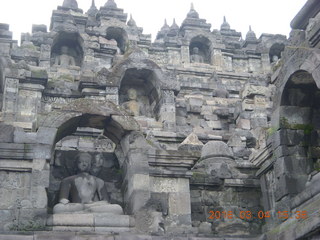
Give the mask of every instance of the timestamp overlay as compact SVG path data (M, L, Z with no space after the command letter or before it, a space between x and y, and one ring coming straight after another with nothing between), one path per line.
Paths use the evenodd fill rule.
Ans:
M261 219L271 218L272 214L268 211L261 211L263 210L255 212L251 211L239 211L237 215L232 211L209 211L209 214L208 219L212 220L223 219L244 219L242 220L248 219L246 220L255 219ZM308 214L307 211L277 211L274 217L285 220L286 219L304 219L308 218Z

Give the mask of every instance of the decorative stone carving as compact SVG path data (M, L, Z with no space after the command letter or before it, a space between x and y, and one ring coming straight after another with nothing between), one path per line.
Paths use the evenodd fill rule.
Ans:
M62 46L61 49L61 55L56 56L55 61L55 65L61 66L63 67L74 66L76 65L74 57L69 54L69 48L66 46Z
M108 197L104 181L101 179L91 175L90 173L92 162L92 158L90 154L86 153L79 153L77 160L77 165L79 173L76 175L66 178L61 182L59 198L59 203L55 205L53 211L55 214L60 213L74 212L78 213L89 212L109 212L115 214L122 214L123 212L120 206L115 204L111 204L107 201ZM102 164L102 160L100 154L95 158L94 167L95 172Z
M63 5L63 7L74 9L77 9L78 8L78 4L76 0L64 0Z
M131 88L127 91L128 101L123 103L122 106L131 113L135 116L137 116L141 115L140 110L140 105L138 101L137 100L137 91L135 89Z
M190 58L192 64L193 63L204 63L204 58L203 56L199 54L199 48L195 47L194 47L192 51L192 54Z

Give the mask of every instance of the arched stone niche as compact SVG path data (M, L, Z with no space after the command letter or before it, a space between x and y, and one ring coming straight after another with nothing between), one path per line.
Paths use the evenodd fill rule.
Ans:
M128 38L126 31L121 28L117 27L108 27L106 33L106 38L109 40L115 40L117 43L118 50L118 54L124 54L126 51L127 46Z
M117 181L115 179L119 176L118 169L123 175L121 189L124 201L123 205L125 212L131 214L139 210L146 203L150 196L149 189L149 174L147 170L148 160L144 150L148 145L143 136L139 131L139 124L131 117L126 115L126 112L122 110L116 105L110 102L100 101L94 101L87 99L78 99L68 104L60 110L54 111L47 115L40 124L41 128L51 129L52 132L56 132L54 139L52 142L53 149L57 149L56 145L60 140L64 141L66 136L71 136L76 133L78 128L88 127L103 130L102 137L106 137L112 141L115 146L111 152L106 151L102 154L110 159L103 164L107 167L103 170L107 173L111 173L116 177L108 180L113 181L110 186L115 185ZM50 172L53 173L55 167L66 168L64 170L66 174L71 170L75 159L72 159L74 151L64 153L64 158L71 157L68 162L58 164L59 158L63 158L60 150L52 153L51 166ZM57 188L58 181L50 183L53 196ZM140 183L140 178L145 178L145 185ZM54 181L58 176L61 180L63 173L50 180ZM49 201L49 206L54 205L54 199ZM98 151L89 151L90 154L96 155ZM113 190L119 195L119 185L118 188ZM139 171L133 169L142 169ZM138 186L135 182L139 182Z
M191 64L192 63L203 63L210 64L212 63L211 56L211 43L209 39L204 36L200 35L195 37L190 41L189 49L190 59Z
M84 55L83 46L83 40L79 34L80 33L78 33L59 32L61 33L58 33L53 42L51 50L51 66L62 67L66 68L70 66L76 66L81 67L83 62Z
M92 164L90 174L99 178L104 181L108 196L108 201L112 204L117 204L124 208L123 198L121 189L123 181L123 176L118 159L115 152L116 144L103 135L103 131L96 128L77 128L76 132L58 141L55 146L54 156L50 165L50 184L48 190L48 209L50 214L55 204L59 203L59 193L61 181L66 178L78 174L76 161L79 153L84 152L89 153L92 158Z
M285 44L283 43L276 43L272 45L269 51L269 52L270 63L276 63L281 57L281 55L285 48Z
M157 112L156 109L157 105L159 102L159 94L156 88L157 77L154 72L148 69L141 69L131 68L127 69L121 82L119 94L119 99L120 105L124 106L128 110L132 112L134 116L156 117ZM131 95L135 94L136 97Z
M293 73L289 78L284 87L280 102L280 111L279 118L280 128L278 134L280 134L280 147L281 152L292 152L289 156L285 156L278 158L275 164L276 186L276 200L281 199L285 194L295 195L304 190L311 173L320 166L319 158L320 156L316 150L320 146L318 132L320 129L320 92L312 75L308 71L300 70ZM281 186L286 187L280 190Z
M148 98L150 107L151 109L150 116L155 117L157 121L161 123L165 129L172 130L174 129L176 124L175 115L176 115L174 97L175 92L179 91L180 89L177 79L163 71L157 64L149 59L148 58L145 52L138 48L134 48L131 53L126 53L126 58L114 66L111 74L108 80L107 87L117 87L119 90L120 105L128 101L128 93L127 89L131 86L135 88L139 87L138 92L143 91L145 96Z

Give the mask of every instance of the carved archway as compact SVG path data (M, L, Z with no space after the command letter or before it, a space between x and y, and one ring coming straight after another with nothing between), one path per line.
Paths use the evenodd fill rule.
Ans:
M40 123L39 131L51 133L45 141L50 142L53 150L56 143L64 137L74 133L78 127L87 127L103 129L103 135L112 140L117 146L115 154L120 162L121 168L124 173L124 182L122 186L123 190L124 206L125 212L130 214L139 210L148 200L150 196L149 183L145 181L145 185L138 188L134 182L139 181L138 176L145 176L148 180L148 164L145 149L149 146L140 130L139 124L123 110L111 102L99 101L95 101L88 99L79 99L71 102L60 109L52 112L45 116ZM136 172L131 169L143 168L147 171ZM139 197L139 201L135 200ZM141 193L139 196L137 192Z
M124 54L126 51L127 50L128 36L125 30L119 27L108 27L106 31L106 37L108 40L112 40L112 39L116 40L118 48L119 48L120 52L120 54Z

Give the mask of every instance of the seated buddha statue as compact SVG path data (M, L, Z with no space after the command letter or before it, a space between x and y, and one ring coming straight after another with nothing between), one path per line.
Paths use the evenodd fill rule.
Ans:
M110 204L108 200L107 190L105 184L103 180L97 177L90 174L92 161L92 156L88 153L80 153L77 157L77 162L78 174L68 177L62 180L60 187L59 199L59 203L54 206L53 211L54 214L61 213L67 213L74 212L78 213L91 212L106 212L114 214L123 214L123 211L120 205L114 204Z

